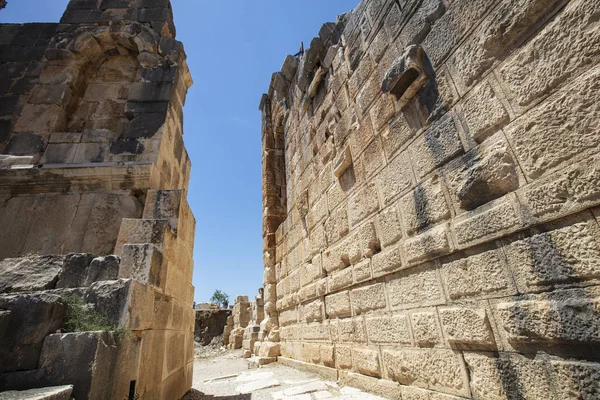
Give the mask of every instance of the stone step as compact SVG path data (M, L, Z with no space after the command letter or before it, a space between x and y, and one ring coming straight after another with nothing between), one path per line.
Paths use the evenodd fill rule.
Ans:
M0 400L70 400L73 389L73 385L68 385L64 386L59 386L33 389L22 391L8 391L0 393Z

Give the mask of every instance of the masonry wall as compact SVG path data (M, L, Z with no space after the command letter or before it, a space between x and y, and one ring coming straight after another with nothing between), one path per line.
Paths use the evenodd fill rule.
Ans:
M1 24L0 29L0 277L0 343L10 343L10 350L0 352L0 390L19 389L49 385L74 384L75 398L113 399L139 396L145 399L180 399L191 387L193 368L193 340L194 322L192 274L195 221L186 199L191 164L183 142L183 107L187 90L192 84L182 43L176 40L171 6L169 0L71 0L58 24ZM77 295L85 306L105 312L112 327L127 332L125 336L109 333L71 331L69 327L65 294ZM99 264L106 255L112 262Z
M516 398L589 399L600 397L599 309L600 245L600 181L598 87L600 72L600 2L580 0L435 0L409 1L370 0L323 27L303 56L287 58L260 102L263 119L263 229L265 260L265 307L269 328L280 330L282 360L296 360L348 383L395 398L459 398L492 399Z

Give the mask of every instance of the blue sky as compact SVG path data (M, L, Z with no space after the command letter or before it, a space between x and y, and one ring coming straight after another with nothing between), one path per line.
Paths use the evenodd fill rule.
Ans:
M184 112L184 140L192 162L192 170L188 199L197 221L194 255L195 266L194 279L196 301L207 301L215 289L221 289L233 297L241 293L253 297L262 285L261 188L261 171L260 114L258 107L261 94L267 91L272 73L279 70L286 54L296 54L302 40L307 46L325 21L335 21L336 16L355 7L359 0L256 0L209 1L205 0L172 0L178 39L184 43L194 83L188 94ZM0 12L0 22L58 22L69 0L8 0L7 8Z

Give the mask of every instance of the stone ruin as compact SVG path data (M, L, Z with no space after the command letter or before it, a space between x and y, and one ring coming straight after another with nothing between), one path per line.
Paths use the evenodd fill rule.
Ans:
M244 337L244 330L250 322L252 311L252 307L247 295L240 295L235 298L235 302L230 315L227 319L224 331L224 344L229 349L238 349L242 348Z
M304 52L286 58L261 100L262 124L264 295L265 320L261 323L259 337L264 343L280 341L280 361L317 371L345 383L395 399L506 399L600 399L600 207L600 114L598 96L600 85L600 2L585 0L365 0L334 23L326 23Z
M204 346L209 345L216 338L224 334L224 329L231 314L231 310L227 309L219 309L218 306L215 308L211 308L195 309L195 316L194 339L196 343Z
M250 302L248 296L242 295L236 297L231 313L226 322L224 333L224 345L231 349L244 349L244 357L249 357L253 353L254 345L258 338L260 327L260 323L264 318L263 290L259 288L259 292L255 298L255 302Z
M191 283L193 268L192 255L195 221L186 199L191 164L182 140L182 110L187 90L192 83L182 44L176 40L169 0L71 0L59 24L0 24L0 343L0 391L72 384L66 395L79 399L179 399L191 386L193 369L194 289Z

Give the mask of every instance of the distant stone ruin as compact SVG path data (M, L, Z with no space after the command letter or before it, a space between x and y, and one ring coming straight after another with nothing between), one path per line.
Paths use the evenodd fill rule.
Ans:
M227 321L231 314L231 310L225 309L220 309L197 309L195 312L195 318L194 339L196 343L204 346L208 345L216 338L224 334L224 331Z
M235 298L235 302L231 314L227 319L224 331L224 344L229 349L237 349L242 348L244 337L244 330L250 322L252 313L252 306L248 299L248 296L240 295Z
M169 0L71 0L59 24L0 24L0 344L0 391L72 385L72 394L56 388L62 395L83 399L180 399L191 387L193 368L194 295L192 255L195 221L186 199L191 164L182 140L182 107L191 81L182 44L176 38Z
M354 10L323 26L304 52L286 58L261 100L262 136L265 319L261 324L260 340L281 342L281 362L309 368L345 383L395 399L600 399L600 224L600 101L600 2L585 0L363 0Z

